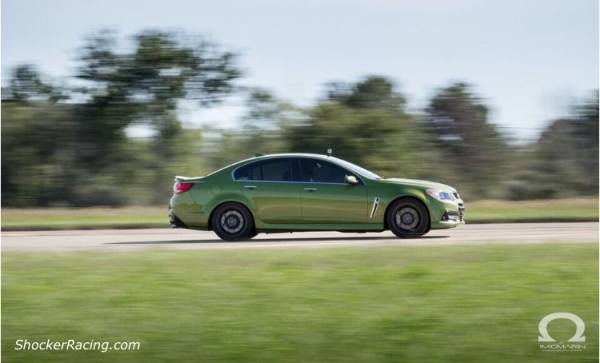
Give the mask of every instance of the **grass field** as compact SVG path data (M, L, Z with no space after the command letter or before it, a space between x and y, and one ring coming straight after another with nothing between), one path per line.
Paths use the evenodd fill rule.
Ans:
M565 244L366 248L180 251L33 253L3 253L2 258L2 359L8 362L33 362L103 361L126 362L174 361L217 362L598 362L598 244ZM565 352L541 352L537 341L539 320L552 312L571 312L581 317L586 325L584 350ZM84 342L141 342L139 351L15 351L15 341L26 338L29 342L61 342L71 339ZM574 325L563 319L550 322L549 332L556 340L565 341L574 334Z
M499 221L504 222L557 222L580 221L599 221L599 200L590 198L578 198L576 199L548 200L532 201L478 201L467 205L467 220L476 223L486 223Z
M64 209L18 209L2 208L2 230L6 231L13 230L75 229L126 228L168 227L167 212L166 207L129 207L116 209L106 208ZM466 204L466 223L530 222L556 222L599 221L599 199L581 198L574 199L517 202L505 201L479 201Z
M169 227L166 207L128 207L124 208L93 208L71 209L22 209L2 208L2 230L20 230L61 229L89 229L112 228L136 228Z

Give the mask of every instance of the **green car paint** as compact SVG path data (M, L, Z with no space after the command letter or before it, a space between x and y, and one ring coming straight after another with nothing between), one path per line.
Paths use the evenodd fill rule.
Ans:
M174 227L215 231L222 239L231 240L250 238L258 233L273 232L328 231L377 231L390 230L400 237L420 237L432 229L452 228L464 223L464 204L456 190L447 185L426 181L406 179L384 179L362 168L335 157L313 154L277 154L273 155L262 155L233 164L203 177L192 178L179 176L175 178L174 193L169 204L169 220Z

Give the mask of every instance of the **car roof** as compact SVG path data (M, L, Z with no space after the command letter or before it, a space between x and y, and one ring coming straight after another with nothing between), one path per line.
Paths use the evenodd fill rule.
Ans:
M287 157L313 158L323 160L330 160L335 162L337 160L344 160L329 156L320 154L304 153L279 153L277 154L267 154L263 155L259 154L251 158L245 159L234 163L220 169L210 174L213 174L229 168L237 168L255 161Z
M335 163L337 160L344 161L343 159L340 159L333 156L324 155L320 154L306 153L279 153L277 154L271 154L259 155L231 164L237 166L264 159L285 158L285 157L292 158L290 157L305 158L312 158L322 160L329 160Z

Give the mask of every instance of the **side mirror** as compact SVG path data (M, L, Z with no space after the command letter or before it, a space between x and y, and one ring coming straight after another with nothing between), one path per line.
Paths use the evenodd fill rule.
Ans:
M345 178L345 182L348 184L353 184L351 185L358 184L358 181L356 177L351 175L346 175Z

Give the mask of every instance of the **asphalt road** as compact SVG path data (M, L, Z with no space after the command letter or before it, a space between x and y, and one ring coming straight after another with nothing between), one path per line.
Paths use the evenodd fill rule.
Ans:
M268 234L260 234L250 241L240 242L224 242L211 232L195 231L180 229L97 230L14 232L1 232L1 252L98 250L126 251L153 248L188 249L272 248L321 248L330 247L407 246L472 245L498 243L510 244L560 242L576 243L585 242L599 243L599 222L586 223L484 224L464 225L454 229L432 231L420 239L398 239L390 232L360 234L356 233L319 232Z

